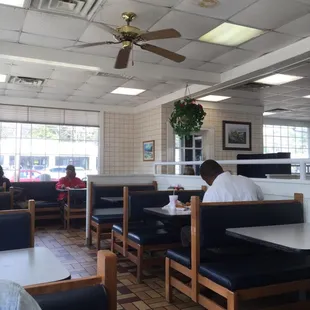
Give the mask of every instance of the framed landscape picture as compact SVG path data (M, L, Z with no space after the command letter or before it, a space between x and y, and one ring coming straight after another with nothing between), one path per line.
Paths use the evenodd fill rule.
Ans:
M239 122L227 121L223 121L223 150L251 150L252 145L251 144L251 123L247 122Z
M144 141L143 144L143 161L154 161L155 159L155 140L151 140L149 141Z

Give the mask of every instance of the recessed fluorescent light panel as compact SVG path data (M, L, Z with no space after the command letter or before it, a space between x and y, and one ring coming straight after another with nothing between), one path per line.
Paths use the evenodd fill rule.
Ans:
M6 75L0 74L0 83L4 83L6 80Z
M270 85L280 85L295 81L304 78L300 76L289 75L281 74L275 74L255 81L256 83L260 83Z
M117 88L110 93L114 94L118 94L125 95L135 96L140 94L146 90L142 89L128 88L123 87L119 87Z
M0 0L0 4L3 4L13 6L20 7L24 7L25 0Z
M310 93L309 95L303 96L303 98L310 98Z
M217 102L225 100L230 98L232 98L227 96L211 95L207 95L209 96L202 97L197 99L197 100L206 101L213 102Z
M224 45L229 46L237 46L248 41L253 38L260 36L265 31L254 28L228 23L224 23L219 26L204 35L199 38L200 41L216 44Z
M269 116L277 113L273 112L265 112L264 111L263 116Z

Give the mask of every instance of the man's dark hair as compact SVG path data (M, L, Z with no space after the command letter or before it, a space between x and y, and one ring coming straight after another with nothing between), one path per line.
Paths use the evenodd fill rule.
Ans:
M4 172L2 167L0 164L0 177L1 179L4 175Z
M212 160L206 160L200 167L200 175L203 177L216 177L220 174L223 173L223 169L216 161Z

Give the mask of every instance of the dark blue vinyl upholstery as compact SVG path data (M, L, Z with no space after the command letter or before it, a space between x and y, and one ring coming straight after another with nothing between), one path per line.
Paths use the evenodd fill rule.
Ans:
M200 207L200 220L201 238L202 242L201 247L208 248L231 246L239 244L245 244L245 242L236 238L231 237L226 234L226 229L229 228L262 226L304 223L303 209L303 205L297 202L285 203L269 201L263 204L246 204L224 205L219 204L215 206Z
M79 190L77 191L71 190L67 193L70 197L70 208L75 209L86 209L86 190Z
M8 192L1 192L0 195L0 210L7 210L11 209L11 194Z
M102 285L96 285L83 288L50 294L39 295L34 297L38 303L42 310L84 310L88 309L95 310L108 310L108 298L105 289Z
M21 212L23 213L7 214L0 214L0 234L1 238L0 245L0 251L19 249L26 248L30 247L31 235L31 216L29 212Z
M142 230L153 230L159 228L163 228L164 226L164 224L162 222L158 221L155 221L151 222L143 222L129 223L129 228L127 228L131 231ZM114 224L112 228L113 231L118 233L122 235L123 233L123 225L121 224Z
M123 217L122 210L124 209L120 208L108 208L106 209L94 210L94 214L92 216L92 221L93 221L99 224L109 223L111 224L118 223L122 222Z
M271 254L265 257L250 257L247 259L240 259L227 262L208 262L200 264L199 272L201 275L232 291L275 284L300 280L310 278L310 257L296 255L283 253Z

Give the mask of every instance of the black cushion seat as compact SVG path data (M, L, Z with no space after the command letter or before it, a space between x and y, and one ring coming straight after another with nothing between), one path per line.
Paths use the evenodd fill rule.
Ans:
M105 288L101 285L96 285L83 288L49 294L38 295L34 297L37 302L42 310L86 310L84 309L101 310L108 309L108 297Z
M206 277L212 281L232 291L281 283L296 281L310 278L310 257L298 256L292 254L280 253L280 254L243 259L233 260L228 263L224 262L205 262L200 265L199 272L202 276Z
M108 215L92 215L92 220L97 223L100 224L108 223L112 223L112 224L121 222L123 218L123 215L121 214L112 214Z
M128 230L133 231L139 230L143 230L154 229L164 227L164 225L162 222L158 221L154 221L150 222L146 222L148 223L142 222L135 222L129 223L129 225ZM114 224L112 228L113 231L122 235L123 233L123 225L121 224Z
M128 239L129 239L134 242L141 245L164 244L169 244L176 243L180 242L180 235L179 231L170 231L165 228L155 228L157 229L137 230L129 230L128 233Z
M56 201L35 201L35 207L38 208L45 208L58 207L59 205L60 204Z

